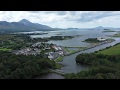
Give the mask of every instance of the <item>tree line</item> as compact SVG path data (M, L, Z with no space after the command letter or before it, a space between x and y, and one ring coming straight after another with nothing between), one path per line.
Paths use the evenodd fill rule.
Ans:
M86 54L79 54L76 58L76 63L83 64L88 64L86 65L90 66L88 70L83 71L79 72L77 74L71 73L73 74L66 74L65 77L67 79L120 79L120 56L118 55L110 55L98 54L92 53L88 54L84 53Z
M29 79L34 78L34 77L39 75L39 76L45 73L48 73L48 69L52 69L55 68L55 62L46 58L42 57L44 56L39 55L33 56L35 55L28 55L30 56L22 55L16 55L6 51L0 51L0 79Z

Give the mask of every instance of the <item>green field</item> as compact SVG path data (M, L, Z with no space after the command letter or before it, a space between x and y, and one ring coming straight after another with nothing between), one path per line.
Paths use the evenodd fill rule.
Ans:
M120 37L120 33L113 35L113 37Z
M11 49L5 48L0 48L0 51L11 51Z
M99 53L109 55L120 55L120 44L117 45L104 50L97 52Z
M64 49L71 54L73 54L77 51L79 50L69 50L66 46Z
M62 65L61 65L58 63L55 64L55 69L61 69Z
M61 56L54 61L59 62L63 61L63 56Z

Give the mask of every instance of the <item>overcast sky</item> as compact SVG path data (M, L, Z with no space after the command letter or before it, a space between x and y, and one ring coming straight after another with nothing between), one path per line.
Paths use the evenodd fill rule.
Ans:
M75 28L90 28L99 26L110 27L120 27L120 11L0 11L0 21L17 22L21 20L22 19L26 19L34 23L38 23L50 26L54 28L72 28L70 27Z

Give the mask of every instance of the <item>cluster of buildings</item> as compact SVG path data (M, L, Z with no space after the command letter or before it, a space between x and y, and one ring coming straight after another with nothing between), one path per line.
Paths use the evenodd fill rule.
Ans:
M51 47L55 49L55 53L56 51L59 55L63 55L64 53L63 48L59 46L55 45L51 45L53 46Z
M53 52L49 52L45 53L50 60L54 60L58 58L60 56L64 56L64 51L61 47L54 44L53 43L52 48L55 50Z
M39 48L45 50L50 50L51 48L50 49L50 44L46 43L42 43L38 42L40 43L36 43L31 46L31 48Z
M47 44L44 45L40 43L36 43L27 48L19 50L14 51L15 54L18 55L22 54L23 55L35 55L40 54L41 50L42 52L41 46L43 49L47 47L44 46Z
M40 49L36 48L26 48L24 49L15 51L14 53L17 55L35 55L40 54Z
M36 55L41 53L41 51L46 51L44 50L48 51L44 53L44 56L50 59L50 60L54 60L58 58L60 56L64 56L65 55L65 51L63 47L62 46L58 46L54 44L51 45L47 43L36 43L32 45L30 45L32 46L24 49L14 51L15 54L18 55Z

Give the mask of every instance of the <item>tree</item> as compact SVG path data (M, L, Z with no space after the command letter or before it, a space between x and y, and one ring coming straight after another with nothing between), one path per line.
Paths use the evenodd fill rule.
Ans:
M104 78L101 73L99 73L95 75L94 79L104 79Z

